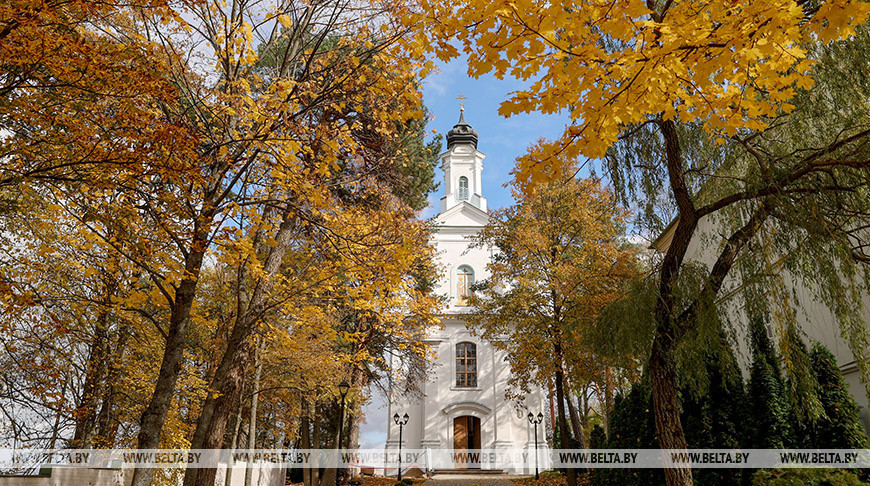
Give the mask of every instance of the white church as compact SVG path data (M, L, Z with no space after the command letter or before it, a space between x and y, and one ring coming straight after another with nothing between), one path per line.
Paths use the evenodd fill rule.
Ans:
M420 385L422 396L410 398L390 395L386 449L395 451L399 446L399 428L391 417L409 415L402 431L402 449L427 449L440 452L485 449L535 451L534 427L527 418L528 413L544 413L547 396L542 389L534 389L521 405L504 397L511 371L504 352L497 350L488 342L470 332L462 317L470 308L467 304L472 282L488 277L487 267L491 254L488 248L469 248L470 240L488 221L486 200L482 193L482 173L485 154L477 150L478 134L465 120L463 111L459 121L447 135L447 151L440 155L445 191L437 218L437 230L430 241L440 259L442 274L435 293L448 298L440 326L430 329L426 341L436 357L430 364L429 379ZM517 467L500 468L486 463L453 463L452 468L498 469L510 474L530 473ZM538 448L546 447L543 423L537 429Z
M488 277L487 266L492 256L488 248L469 248L469 237L477 234L488 221L486 200L483 196L481 176L485 155L477 150L478 135L460 114L460 121L447 134L447 151L441 155L445 191L436 220L438 229L429 243L436 248L443 272L435 293L448 297L448 305L442 317L442 326L431 329L426 340L436 356L430 367L429 380L419 385L423 395L418 397L390 395L386 450L398 450L400 429L391 417L408 415L408 421L402 428L401 448L405 450L460 451L478 449L528 451L533 456L536 443L533 427L526 418L528 413L550 417L549 398L543 390L536 389L519 405L504 398L511 371L503 353L469 331L462 317L471 309L467 304L472 282ZM861 418L866 428L870 431L870 409L854 356L841 336L833 313L812 294L800 281L786 274L786 280L792 282L799 309L796 319L808 338L822 342L835 356L846 381L861 410ZM710 267L722 242L716 239L716 223L709 217L704 217L687 253L687 258ZM651 248L662 253L666 252L676 226L673 222L653 243ZM736 321L748 322L740 303L733 300L727 304ZM494 468L487 464L461 463L455 460L449 467L456 469ZM495 468L511 474L532 474L535 466L527 463L525 468ZM748 373L750 355L744 345L739 354L744 373ZM733 275L728 278L729 295L736 295L740 284ZM538 428L537 443L540 448L547 447L543 423ZM866 314L865 322L870 323L870 295L865 295L863 304ZM431 464L420 463L412 465L426 470Z

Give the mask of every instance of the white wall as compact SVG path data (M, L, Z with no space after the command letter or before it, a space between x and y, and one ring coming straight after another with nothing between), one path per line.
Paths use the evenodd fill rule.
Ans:
M0 477L0 486L113 486L130 485L132 481L132 470L126 469L102 469L71 467L55 467L50 468L49 475L43 476L32 476Z
M462 416L477 416L481 422L480 444L483 449L513 449L534 448L533 427L526 419L527 412L544 412L544 393L536 388L519 407L504 398L510 376L510 369L504 354L486 341L472 334L467 328L462 318L471 308L458 304L457 271L462 265L473 269L475 282L490 277L487 269L492 253L491 248L469 248L470 240L488 221L486 200L482 195L482 172L485 155L469 145L460 144L441 155L445 193L441 200L441 211L437 218L438 229L429 243L434 246L443 272L434 292L448 299L441 326L430 330L426 340L436 357L430 365L430 378L421 385L422 397L390 396L386 449L391 450L399 447L399 428L392 420L393 415L409 414L410 420L403 430L402 447L409 449L435 448L453 450L454 418ZM477 345L477 387L469 388L455 386L455 348L457 343L468 341ZM469 201L457 201L459 178L463 176L469 179ZM540 440L544 438L544 427L540 428ZM395 474L394 470L385 473Z
M854 364L854 358L846 342L841 336L840 330L833 313L829 308L813 296L813 292L797 279L791 278L787 272L783 272L784 279L794 287L796 301L793 303L800 309L796 315L797 324L807 335L809 339L821 342L834 354L853 395L861 409L862 420L866 429L870 431L870 410L864 386L860 380L860 375ZM710 269L721 251L722 238L720 237L707 241L713 236L718 234L715 221L706 216L699 223L696 235L705 235L692 240L687 252L687 259L705 264ZM747 341L748 317L744 311L738 291L730 299L728 312L733 320L745 325L738 329L739 359L744 370L748 370L751 358ZM740 284L740 280L733 270L726 280L723 289L736 289ZM864 295L863 302L865 313L865 321L870 327L870 296Z
M106 469L54 466L49 469L49 475L39 476L0 477L0 486L130 486L132 482L132 468ZM285 473L283 467L273 467L269 464L253 464L252 485L257 486L283 486ZM231 486L244 486L245 469L246 463L237 463L234 468ZM221 468L217 473L215 484L223 486L226 468Z

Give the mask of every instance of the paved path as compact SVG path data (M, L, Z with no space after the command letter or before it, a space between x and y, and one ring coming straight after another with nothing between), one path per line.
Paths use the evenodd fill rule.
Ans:
M423 486L514 486L512 481L506 476L466 475L437 475L423 484Z

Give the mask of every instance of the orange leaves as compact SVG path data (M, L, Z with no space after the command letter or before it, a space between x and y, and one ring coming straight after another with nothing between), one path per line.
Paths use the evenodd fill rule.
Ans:
M155 56L155 45L140 35L134 35L128 30L133 23L126 8L97 1L59 2L37 2L14 0L0 5L0 25L7 25L0 33L0 62L7 75L0 84L0 114L4 119L4 128L11 136L0 139L0 149L5 155L0 180L5 184L31 180L88 180L92 189L103 188L115 181L125 184L131 171L138 175L157 170L153 161L165 162L166 143L172 141L171 150L180 153L190 146L184 131L162 117L159 104L177 100L176 88L165 77L169 63ZM140 6L144 15L165 13L167 9L162 2L147 2Z
M521 387L530 382L547 385L557 366L566 366L579 380L595 374L596 359L592 359L582 337L605 305L621 296L624 282L635 273L633 253L620 248L619 235L627 213L614 206L610 193L595 180L577 180L563 172L551 175L560 181L530 187L523 194L517 193L518 205L495 213L491 223L485 227L476 243L499 248L493 263L488 267L492 275L487 287L473 298L477 309L469 315L469 322L485 336L510 336L502 345L508 349L515 385ZM553 362L554 344L561 344L566 363Z
M517 479L513 481L516 486L567 486L567 477L558 471L546 471L539 474L540 479L536 479L531 477ZM585 482L581 483L585 486Z
M841 39L853 34L855 26L860 24L870 13L870 5L864 2L822 2L805 29L808 36L816 35L820 41L825 43Z
M657 9L667 4L668 11L649 11L646 3L638 0L572 0L553 3L541 0L477 2L464 2L458 7L430 0L419 0L420 11L408 19L422 30L416 36L440 57L453 57L458 53L445 43L455 38L469 56L469 74L478 75L494 69L498 76L509 74L519 78L540 77L529 89L517 92L499 109L502 116L531 111L551 112L570 109L576 126L568 128L556 147L538 147L537 163L521 162L519 175L527 182L551 180L546 164L559 162L549 157L570 145L587 157L601 157L623 128L655 116L703 122L710 133L730 135L742 128L757 129L764 126L762 118L792 109L788 102L795 88L807 88L811 83L804 45L817 41L828 42L851 35L855 25L865 22L870 8L866 2L843 0L822 3L817 12L806 13L795 0L735 3L729 0L659 2Z
M165 395L154 400L151 438L162 436L173 444L183 444L208 389L205 384L246 299L245 285L265 295L251 322L268 329L271 345L299 353L292 365L311 365L321 383L355 360L377 361L383 353L365 348L371 333L341 328L350 312L366 316L374 331L414 347L411 337L432 321L436 301L419 288L410 271L429 272L427 234L402 194L411 161L402 152L409 125L423 117L417 72L426 63L394 42L404 32L392 16L402 8L383 11L381 3L285 2L270 6L218 1L173 2L174 11L159 1L127 7L87 0L53 3L14 0L0 4L0 63L6 75L0 81L0 114L6 130L0 139L0 187L16 207L3 215L4 231L23 240L5 243L10 263L4 269L0 296L8 311L0 321L0 330L16 333L15 324L42 312L33 322L76 335L78 346L98 310L138 343L122 361L125 423L138 423L159 369L173 370L159 376ZM274 353L274 361L293 356ZM60 303L51 312L46 302Z

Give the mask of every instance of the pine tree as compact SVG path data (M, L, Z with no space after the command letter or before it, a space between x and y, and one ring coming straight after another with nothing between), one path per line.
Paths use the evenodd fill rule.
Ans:
M813 429L818 419L823 415L824 411L818 396L819 390L818 384L811 363L810 352L800 334L788 335L792 330L788 330L785 337L789 342L790 349L790 358L782 357L784 362L789 361L792 371L785 380L787 391L790 400L792 415L788 418L792 426L792 435L795 439L794 447L809 447L806 441L813 433ZM781 347L785 346L781 340Z
M721 448L736 448L748 446L748 434L746 420L747 409L746 404L747 398L741 373L732 353L729 349L723 361L712 362L708 367L710 382L708 397L712 405L711 410L712 435L714 447Z
M702 394L687 389L682 391L684 399L682 416L688 444L692 448L710 448L714 449L739 448L747 445L745 417L745 407L746 397L739 368L729 347L723 347L720 356L707 356L706 363L708 385ZM696 483L707 485L735 485L743 475L741 469L726 469L701 469L693 472Z
M605 429L599 424L596 424L592 429L590 433L589 445L591 449L599 449L607 447L607 438Z
M762 322L755 320L751 325L752 352L753 356L748 387L750 411L749 419L751 448L785 448L792 444L792 429L790 422L792 412L785 385L781 375L777 356Z
M610 434L606 447L616 449L652 449L657 447L654 418L652 411L652 401L651 388L647 378L642 381L634 384L628 394L624 396L620 394L615 397L613 411L611 415ZM660 469L614 469L598 468L593 470L592 479L593 484L603 486L610 485L631 486L652 486L665 484L664 472Z
M812 427L810 439L814 448L868 448L868 438L863 429L860 419L860 410L851 394L834 357L830 351L821 343L815 342L812 347L810 356L814 373L818 382L819 390L818 394L822 403L824 414Z

